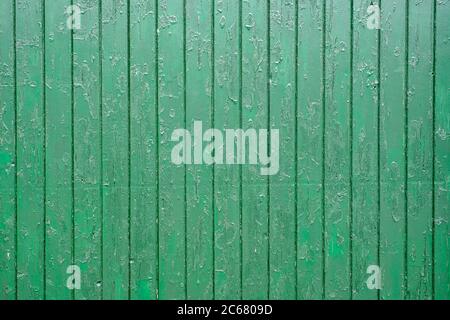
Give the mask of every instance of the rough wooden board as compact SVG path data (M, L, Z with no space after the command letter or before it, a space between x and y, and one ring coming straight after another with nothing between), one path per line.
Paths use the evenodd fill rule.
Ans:
M102 0L102 7L102 146L103 212L102 228L103 246L103 299L129 299L129 219L130 215L129 196L129 90L128 23L128 4L126 0Z
M353 74L352 93L352 116L353 120L352 127L353 132L352 147L352 228L351 232L352 242L352 294L354 299L377 299L378 295L377 291L368 289L366 282L368 277L367 270L369 266L379 265L378 257L379 187L378 175L379 147L378 141L379 131L379 101L378 97L379 89L378 30L367 29L367 8L374 2L370 0L354 0L353 5L353 49L352 70Z
M156 93L157 87L156 62L156 0L131 0L130 5L130 90L130 175L131 183L130 196L131 200L130 235L130 292L132 299L157 299L157 258L157 186L154 182L157 172L157 147L157 110Z
M70 0L62 1L45 1L45 85L46 89L45 100L46 113L45 118L46 126L45 157L46 187L45 191L46 197L45 244L46 298L51 300L72 298L74 292L66 288L67 268L73 264L73 195L72 174L73 170L72 137L73 120L72 116L72 31L66 27L66 16L61 14L71 4Z
M435 199L434 208L434 296L435 299L446 300L450 300L450 204L450 103L450 77L448 73L450 69L450 29L449 25L450 9L450 1L436 1L435 56L435 114L434 134L435 136L435 174L434 195Z
M407 141L408 147L407 155L408 159L407 166L408 179L407 184L407 256L408 260L407 267L407 298L412 299L431 299L433 295L433 209L433 121L434 116L433 111L433 47L434 1L415 3L409 2L408 55L408 85L407 89L408 95L407 105L408 119L407 125L408 129Z
M326 1L326 49L325 64L326 68L325 99L325 242L325 299L349 299L351 295L351 279L350 275L351 265L351 199L352 194L351 177L351 152L351 124L352 120L351 105L351 53L352 49L351 34L351 2L344 0Z
M16 160L16 155L15 151L16 147L15 96L15 28L10 27L14 26L15 12L14 14L15 5L14 0L8 0L0 2L0 59L1 63L0 68L0 213L0 271L0 299L5 300L13 300L16 295L16 256L17 252L16 243Z
M101 49L100 45L101 31L101 7L99 1L85 0L79 4L82 11L82 29L74 30L73 43L74 127L74 204L75 224L74 263L79 266L82 274L81 289L75 292L75 298L82 300L97 300L102 298L102 216L103 212L102 199L102 146L101 139L102 135L101 86Z
M299 2L298 13L298 90L298 105L297 120L298 124L297 146L298 150L297 161L297 181L298 185L297 194L298 225L297 238L297 293L299 299L322 299L324 291L323 284L323 265L324 197L323 185L324 173L324 164L323 160L324 150L323 140L324 136L324 52L325 48L324 13L324 2L303 0Z
M291 161L296 158L296 79L295 75L296 65L296 16L297 6L295 1L271 0L270 5L270 88L270 107L269 111L270 129L280 129L279 151L280 155L279 172L269 179L269 232L270 250L269 254L270 268L270 299L296 299L297 291L296 282L296 182L295 161Z
M187 244L187 285L187 298L192 299L212 299L214 286L213 233L214 222L213 217L213 166L195 165L187 168L186 179ZM211 0L187 0L186 5L186 46L185 51L186 61L186 124L188 130L193 131L194 121L202 121L203 133L213 127L213 104L212 41L212 16L213 4Z
M405 186L406 182L406 112L406 70L407 66L406 59L407 52L406 45L406 21L407 15L405 0L399 1L385 1L381 2L382 20L382 34L380 46L380 134L380 259L380 265L382 269L382 284L381 299L404 299L406 290L405 283L405 270L406 218L405 214L406 210Z
M449 121L449 1L378 0L382 8L381 31L366 28L368 0L275 0L269 1L170 0L3 0L1 6L0 45L0 299L179 299L190 298L243 299L322 299L450 299L448 139ZM280 173L266 178L255 165L172 165L172 131L183 127L191 131L194 120L203 120L204 129L281 129ZM81 7L81 29L70 31L66 25L66 7L74 2ZM369 290L366 285L368 265L381 265L382 291ZM67 267L73 263L81 268L81 290L66 289Z
M269 291L268 246L268 177L260 175L260 167L252 165L242 167L242 212L246 212L242 216L242 294L244 299L267 299ZM266 0L258 0L250 2L243 2L242 8L242 125L244 130L252 129L268 129L268 55L268 6Z
M214 281L214 298L219 299L240 299L242 295L241 288L242 278L241 272L242 268L241 235L241 195L241 169L237 166L216 165L214 171L214 270L215 274ZM241 94L240 89L241 65L241 30L240 7L237 2L219 0L215 0L214 23L214 101L214 127L221 130L240 128L241 114Z
M184 6L184 1L159 1L158 8L158 78L159 84L158 88L159 136L159 282L159 299L181 299L186 298L186 212L185 178L186 172L184 165L176 166L171 163L171 152L173 145L171 141L172 132L177 129L186 127L185 108L185 91L184 30L185 23Z
M45 90L44 81L45 77L44 60L44 1L31 1L16 2L16 23L17 81L17 219L17 298L22 299L45 299L45 294L45 180L45 139L44 98Z

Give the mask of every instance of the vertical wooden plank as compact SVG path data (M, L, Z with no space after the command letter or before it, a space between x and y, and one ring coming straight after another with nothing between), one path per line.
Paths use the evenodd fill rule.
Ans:
M186 128L185 118L184 47L184 1L159 0L158 17L159 47L159 72L158 76L159 86L159 132L160 136L159 175L160 179L159 184L159 293L159 299L182 299L186 298L185 235L186 228L185 179L185 165L177 166L171 162L171 152L175 142L170 141L174 130Z
M450 12L450 1L436 1L436 27L435 68L436 72L435 103L435 185L435 235L434 250L435 254L434 267L435 276L434 280L435 286L434 298L441 300L446 300L450 299L450 227L449 229L450 212L450 112L449 108L450 104L450 77L448 73L450 69L450 26L449 22Z
M246 166L242 167L242 247L243 299L268 299L268 294L268 206L268 177L261 175L259 166ZM268 8L267 1L258 0L254 1L243 2L242 7L242 113L243 130L253 129L258 130L268 128Z
M325 253L325 299L347 299L351 297L350 286L350 224L351 210L350 206L351 194L351 134L350 130L351 116L350 95L351 91L351 2L344 0L326 1L326 51L325 122Z
M215 244L214 248L215 262L215 299L241 299L241 293L241 183L240 179L241 169L235 165L216 165L214 176L214 212L215 228L214 233ZM214 127L221 130L241 128L241 114L240 110L241 104L240 79L241 75L240 26L240 4L236 1L215 0L214 25L215 78L214 91Z
M0 213L0 271L0 300L11 300L15 298L16 284L16 226L16 190L15 186L16 182L16 156L15 152L16 148L15 97L15 17L14 9L15 7L15 0L9 0L0 2L0 41L1 45L0 50Z
M407 247L408 259L407 277L408 291L408 299L432 299L432 247L433 243L432 224L432 205L433 124L433 1L409 2L409 30L408 93L408 179L407 183L408 211L408 243Z
M213 202L213 172L212 167L205 164L188 166L186 175L187 219L187 295L188 299L213 299L213 212L212 208ZM203 133L212 127L212 63L211 59L212 33L212 0L188 0L186 4L186 90L186 127L193 132L194 121L202 121Z
M392 299L396 300L403 299L405 294L405 288L404 284L406 225L405 215L406 209L405 195L406 161L406 134L405 130L406 110L406 56L407 52L406 45L406 0L397 1L381 1L381 20L382 34L380 46L380 100L380 211L380 265L382 273L382 284L381 299Z
M68 266L72 265L72 179L72 53L71 41L72 36L67 24L66 8L71 5L71 0L45 1L45 56L46 76L45 80L46 92L45 98L46 110L46 220L45 228L46 232L45 264L46 272L46 299L68 299L72 298L72 293L66 286L67 277L66 272Z
M102 135L103 148L102 152L103 170L103 287L103 298L108 299L128 299L129 287L129 158L129 140L128 59L128 41L127 24L128 4L126 0L102 0L102 44L103 50L102 65L102 116L103 120Z
M81 11L81 28L74 30L73 54L74 90L74 158L74 190L75 238L74 251L75 265L80 267L82 276L81 289L75 292L75 299L100 299L102 294L102 246L102 205L101 190L102 186L101 167L101 80L100 69L101 65L100 50L100 8L101 2L96 0L85 0L78 2Z
M16 7L17 43L17 168L17 238L18 259L17 264L18 299L43 299L45 294L44 275L44 249L45 245L44 214L44 188L45 153L44 144L45 140L44 119L44 76L43 1L27 1L18 1Z
M324 92L324 21L324 1L320 0L311 1L307 0L300 0L298 10L298 33L299 37L298 50L298 111L297 115L298 127L298 154L297 158L298 166L297 176L298 184L297 208L298 212L298 232L297 246L298 250L297 269L298 284L297 293L299 299L313 299L317 300L323 298L323 229L324 225L323 216L323 177L323 154L324 116L323 112L324 104L323 98Z
M367 28L367 10L369 6L377 3L370 0L354 0L353 5L353 74L353 100L352 147L353 151L352 192L353 196L352 203L353 208L351 237L353 242L352 249L352 281L353 298L366 300L379 298L377 290L370 290L366 283L368 266L379 265L378 258L378 153L378 44L378 30Z
M130 265L131 271L131 299L155 299L157 287L157 191L155 181L157 168L156 153L156 121L157 117L156 100L156 70L155 66L156 32L155 0L132 0L130 4L130 38L131 46L130 59L131 77L130 81L131 143L131 257Z
M270 177L270 257L270 299L296 299L296 196L296 174L295 170L296 148L296 73L296 1L290 0L271 0L270 6L270 130L279 130L279 172Z

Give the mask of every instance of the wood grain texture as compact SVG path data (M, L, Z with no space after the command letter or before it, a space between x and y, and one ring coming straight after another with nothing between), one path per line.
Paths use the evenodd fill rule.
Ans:
M450 299L450 173L450 76L450 1L364 0L176 0L2 0L0 4L0 270L0 299L160 300L173 299L370 299ZM224 148L214 148L214 155L231 153L226 144L226 129L245 131L245 164L237 163L236 136L232 164L205 163L205 159L194 158L194 151L210 144L192 136L192 163L177 165L172 162L173 130L186 129L193 135L195 121L201 121L203 134L211 128L223 133ZM250 164L250 130L280 130L279 171L271 176L262 175L263 164ZM369 265L381 267L381 290L372 290L367 285ZM81 268L81 288L73 291L66 287L71 264ZM381 29L370 29L367 24L371 4L381 6ZM71 30L67 24L72 3L80 8L81 28ZM263 153L275 145L258 135L258 151Z
M158 5L158 61L159 135L159 267L159 298L164 299L181 299L186 298L186 199L185 191L186 177L185 165L175 166L171 163L171 152L172 148L171 135L174 130L186 127L185 102L185 65L184 54L185 28L184 1L159 0Z
M72 175L73 169L72 140L72 87L72 31L66 27L66 16L60 14L71 4L71 0L45 1L45 45L46 51L45 58L46 74L45 81L46 91L45 100L46 112L45 116L46 140L45 144L46 200L45 241L46 299L71 299L72 293L66 286L66 271L68 266L72 264L73 258L73 196Z
M280 130L280 139L279 144L280 154L279 173L269 178L269 198L270 206L269 210L270 220L269 224L270 238L270 299L296 299L296 191L296 181L295 162L291 160L296 158L296 79L295 75L296 65L296 13L297 7L295 1L272 0L270 4L270 85L269 89L270 95L270 129Z
M434 291L434 298L441 300L450 300L450 294L450 196L450 114L449 110L450 104L450 77L448 73L450 69L450 27L448 21L450 14L450 1L436 1L435 34L435 109L434 114L435 118L434 129L435 148L434 152L435 158L435 173L434 195L435 199L434 208Z
M128 27L128 2L124 0L102 0L102 7L102 145L103 214L102 218L103 264L103 299L129 299L129 270L130 266L129 237L130 200L129 195L129 100L129 84Z
M17 295L18 299L45 299L45 154L45 97L44 36L44 1L29 0L16 2L16 21L17 79L17 209Z
M372 30L367 28L367 9L373 1L367 0L354 0L353 5L353 33L352 70L353 74L352 91L352 182L352 228L351 232L352 246L352 294L354 299L377 299L377 290L369 290L366 283L368 266L379 265L378 258L378 236L379 200L378 189L379 185L378 176L379 147L378 140L379 117L378 108L379 104L378 93L379 84L378 73L378 37L379 33L377 29Z
M298 225L297 248L297 277L298 281L297 294L299 299L322 299L324 292L323 283L324 279L323 268L324 256L323 252L324 210L324 191L323 187L324 173L324 146L323 142L324 134L324 62L325 57L324 2L304 0L299 2L298 13L298 84L297 123L298 127L297 142L297 181L298 185L297 194Z
M130 196L131 200L130 235L130 290L132 299L157 299L157 227L157 186L154 182L157 171L156 161L157 157L156 147L157 135L156 66L156 0L131 0L130 5L130 67L130 167Z
M268 247L269 243L268 216L268 177L260 175L259 166L247 165L242 168L242 212L247 213L242 215L242 275L243 279L242 288L243 299L267 299L269 291ZM242 11L242 126L244 130L268 128L268 59L268 37L269 33L268 18L268 6L267 1L243 2Z
M433 265L433 198L432 194L433 168L433 123L434 119L433 104L433 69L434 57L433 51L434 1L417 3L409 2L408 56L408 133L407 137L408 149L407 214L407 234L408 238L407 249L408 260L407 267L407 298L412 299L431 299L433 295L432 271Z
M351 103L351 60L352 44L351 40L352 14L351 2L342 0L326 2L326 60L325 107L325 237L325 299L349 299L351 295L351 280L350 276L351 264L351 194L352 190L351 181L351 164L352 158L351 151L351 126L352 120Z
M16 243L16 131L15 81L16 83L15 66L15 27L11 28L15 23L15 5L14 0L2 1L0 5L0 59L1 63L0 68L0 210L1 214L0 219L0 268L2 271L0 275L0 299L5 300L12 300L15 298L16 286L16 256L17 252Z
M380 249L380 264L382 268L382 286L381 299L404 299L406 290L405 284L406 222L406 127L406 86L407 68L406 59L407 55L406 42L407 14L406 1L382 1L381 5L382 15L382 33L380 47L380 137Z
M156 56L155 47L156 5L155 1L130 1L130 67L131 71L130 82L130 147L131 151L130 156L131 201L130 236L130 281L131 299L155 299L157 292L156 274L157 268L157 227L156 186L153 182L153 178L156 173L156 113L156 74L155 70Z
M196 165L187 168L186 179L186 186L187 244L186 260L187 266L187 298L192 299L212 299L214 283L213 238L213 228L214 224L213 215L213 168L209 166ZM209 0L191 0L186 2L186 93L186 128L192 132L194 125L194 121L202 121L203 133L213 127L213 102L212 97L213 93L212 54L212 28L213 2Z
M73 58L74 114L73 130L74 138L74 229L75 233L74 252L74 264L79 266L82 274L81 289L75 292L75 298L82 300L97 300L102 298L102 216L103 212L102 197L103 188L102 179L102 150L101 69L101 5L99 1L86 0L79 3L82 11L82 22L83 28L74 31L73 40Z
M242 199L241 170L238 166L216 165L214 169L214 284L214 298L219 299L240 299L242 295L241 288L242 279L241 274L242 267L241 225ZM214 25L214 128L227 129L239 129L241 124L241 94L240 90L241 66L241 21L240 17L241 11L238 2L219 0L215 0Z

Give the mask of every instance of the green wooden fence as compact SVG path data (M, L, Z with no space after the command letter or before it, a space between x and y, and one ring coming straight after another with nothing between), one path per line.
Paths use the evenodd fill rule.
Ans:
M0 0L0 299L429 299L450 299L450 0L375 0L381 8L381 30L367 28L369 0ZM202 121L204 128L231 129L280 129L280 171L274 176L259 175L259 167L250 165L173 165L171 133L178 128L192 129L194 121ZM381 266L381 290L371 290L367 285L369 265ZM67 269L73 264L81 269L81 289L69 290ZM75 13L66 10L72 4L81 8L80 28L70 29L66 22Z

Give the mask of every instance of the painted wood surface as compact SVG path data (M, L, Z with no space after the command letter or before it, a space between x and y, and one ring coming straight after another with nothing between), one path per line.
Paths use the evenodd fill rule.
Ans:
M210 0L1 0L0 5L0 270L0 299L450 299L450 18L450 1L364 0L254 0L240 1ZM193 133L199 120L203 130L267 129L280 130L279 169L275 175L265 177L255 165L206 164L192 152L192 164L172 164L173 130L185 129ZM381 8L380 29L368 28L369 5ZM81 287L73 291L66 286L73 265L81 271ZM381 289L368 287L369 266L380 267ZM80 28L69 28L67 20L80 9ZM270 139L261 149L273 148ZM193 136L193 148L202 147ZM243 140L247 148L250 135Z

